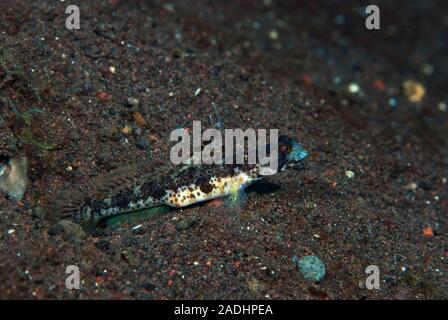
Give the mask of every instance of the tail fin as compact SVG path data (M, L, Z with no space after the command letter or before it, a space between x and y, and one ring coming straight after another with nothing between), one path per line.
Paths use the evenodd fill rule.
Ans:
M48 197L47 203L44 207L45 218L51 222L55 223L63 219L69 219L79 223L82 221L82 209L85 203L85 200L87 196L87 192L69 190L71 191L64 191Z
M94 199L99 200L116 195L138 185L152 176L157 168L157 174L162 174L165 172L161 170L161 163L155 160L151 161L140 162L136 164L116 169L108 173L99 175L95 178L81 191L73 191L73 190L61 192L49 200L45 212L50 221L69 218L77 223L84 224L82 223L95 224L99 221L94 221L93 217L84 217L82 214L83 209L89 199Z

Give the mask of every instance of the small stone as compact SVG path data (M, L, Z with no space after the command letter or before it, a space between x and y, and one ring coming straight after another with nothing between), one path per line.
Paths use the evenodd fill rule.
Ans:
M302 276L307 280L315 282L319 282L325 277L326 271L325 264L316 256L305 256L299 259L295 255L293 258L293 262L296 263Z
M127 99L127 101L128 105L134 107L139 105L139 100L135 98L131 97Z
M140 112L134 112L134 118L137 123L140 127L145 127L147 124L145 120L141 114Z
M363 289L367 288L365 286L365 281L363 280L359 280L358 283L358 287L359 289Z
M196 222L197 221L193 218L185 218L185 219L178 221L175 225L177 231L182 231L191 228Z
M347 178L351 179L354 178L355 174L353 171L348 170L344 172L346 173L344 174L348 177Z
M182 56L182 50L179 48L174 48L171 53L172 55L172 57L177 58L181 58Z
M279 34L278 31L274 30L271 30L269 33L269 38L272 40L277 40L279 38Z
M397 99L395 98L390 98L388 101L389 106L394 107L396 107L397 103Z
M350 83L348 86L348 91L353 94L355 94L359 92L360 90L360 88L358 84L356 83Z
M116 68L114 66L110 66L109 68L109 72L113 74L117 73L116 72Z
M256 293L264 289L264 287L262 283L255 278L253 276L251 279L247 281L247 284L250 290Z
M132 127L129 125L125 125L122 130L121 130L123 134L128 135L132 132Z
M422 67L422 73L426 76L430 76L432 75L434 71L434 67L431 65L427 63L425 63Z
M404 92L410 102L417 103L421 102L426 92L426 90L424 86L420 82L413 80L405 80L402 85Z
M174 4L170 3L165 3L163 6L163 7L166 11L173 12L175 11L175 7Z
M134 133L136 136L141 136L143 133L143 129L139 128L141 127L136 127L138 128L135 128Z
M418 183L412 182L407 185L405 187L406 190L412 190L412 191L417 189L418 185L416 184Z
M143 136L138 140L137 144L137 148L138 148L144 151L149 151L150 147L150 142L145 138L147 137Z
M240 70L240 79L244 81L246 81L250 78L250 74L249 73L246 69L242 68Z
M97 93L97 96L100 101L104 101L108 100L109 97L107 93L103 91L101 91Z
M432 237L434 236L434 232L432 228L428 226L424 228L423 228L422 232L425 237Z

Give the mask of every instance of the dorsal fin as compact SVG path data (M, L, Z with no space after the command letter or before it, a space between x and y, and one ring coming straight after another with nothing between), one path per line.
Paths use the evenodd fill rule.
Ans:
M140 184L156 175L162 174L168 170L159 160L152 160L150 161L141 161L134 164L119 168L116 169L104 174L103 173L92 179L90 192L93 197L111 196Z

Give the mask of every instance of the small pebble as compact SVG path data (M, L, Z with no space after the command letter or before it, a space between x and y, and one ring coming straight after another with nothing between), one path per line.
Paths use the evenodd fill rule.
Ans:
M434 232L432 228L428 226L424 228L423 228L422 232L425 237L432 237L434 236Z
M269 36L271 40L277 40L279 36L278 32L276 30L272 30L269 32Z
M132 127L129 125L125 125L122 130L121 130L123 134L128 135L132 132Z
M174 4L170 3L165 3L163 6L164 9L170 12L174 12L175 11L175 7Z
M360 88L358 84L354 83L350 83L348 86L348 91L351 93L355 94L359 92L360 90Z
M127 99L127 102L129 106L133 106L134 107L139 105L139 100L135 98L131 97Z
M112 66L109 67L109 72L113 74L117 73L116 72L116 68Z
M440 102L439 101L438 106L439 111L444 112L446 112L448 109L448 107L446 103L444 102Z
M136 127L138 128L135 128L134 133L136 136L141 136L143 133L143 129L139 128L141 127Z
M178 58L182 57L182 50L179 48L174 48L172 51L172 55L174 58Z
M394 107L397 105L397 99L395 98L389 98L388 102L389 106Z
M299 259L296 255L292 259L294 263L298 266L300 272L305 279L311 281L315 282L319 282L325 277L326 271L325 264L316 256L305 256Z
M421 102L426 92L426 90L424 86L420 82L413 80L405 80L402 85L404 92L410 102L416 103Z
M427 63L425 63L422 67L422 73L426 76L430 76L432 75L434 71L434 67L431 65Z
M416 190L418 186L415 182L412 182L407 185L405 187L406 190Z
M97 93L97 96L100 101L104 101L108 100L108 94L106 92L102 91L101 91Z
M355 174L353 171L348 170L344 172L346 173L344 174L348 177L347 178L351 179L354 178Z
M185 230L190 228L195 224L196 220L192 218L186 218L182 220L181 220L176 223L175 224L176 230L181 231Z
M137 147L141 150L145 151L149 151L150 145L150 143L145 136L142 136L137 142Z
M141 114L140 112L134 112L134 118L137 123L140 127L145 127L147 124L145 120Z

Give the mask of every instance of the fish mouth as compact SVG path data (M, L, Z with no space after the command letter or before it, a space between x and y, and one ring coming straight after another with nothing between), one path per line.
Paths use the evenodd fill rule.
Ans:
M290 168L293 168L297 170L301 170L305 169L305 164L304 162L305 158L310 154L297 142L293 142L293 146L291 151L283 160L280 167L280 171L283 171Z
M301 170L305 169L304 159L310 154L303 148L300 143L286 136L280 136L279 141L279 148L278 157L276 160L275 167L268 166L266 165L261 167L259 175L262 176L269 175L273 175L286 170L290 168L293 168L297 170Z

